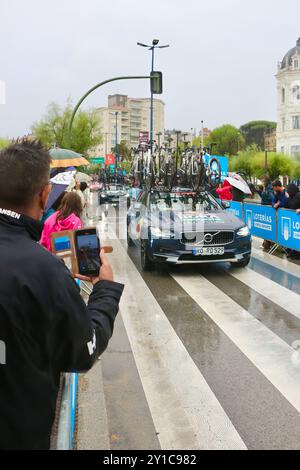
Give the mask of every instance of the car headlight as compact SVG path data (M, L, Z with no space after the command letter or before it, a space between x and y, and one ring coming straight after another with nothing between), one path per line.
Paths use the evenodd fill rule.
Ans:
M248 227L246 226L245 226L241 228L237 231L237 235L241 237L246 237L250 235L250 231Z
M160 228L156 227L151 227L150 231L151 233L151 237L158 238L171 238L171 235L169 231L167 230L161 230Z

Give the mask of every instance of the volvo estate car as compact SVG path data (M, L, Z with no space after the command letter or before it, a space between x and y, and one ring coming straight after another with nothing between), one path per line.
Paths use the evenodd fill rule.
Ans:
M142 268L149 271L158 263L167 263L171 265L209 263L228 262L240 267L246 267L250 261L251 251L251 235L249 229L242 221L226 210L228 204L219 202L207 191L195 193L191 190L179 188L169 192L161 191L156 189L151 191L142 191L137 201L133 201L128 211L127 218L127 240L129 245L135 245L140 251Z

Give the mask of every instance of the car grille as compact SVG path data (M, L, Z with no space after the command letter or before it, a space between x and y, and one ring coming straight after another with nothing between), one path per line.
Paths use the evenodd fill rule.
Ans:
M188 232L182 233L181 242L186 245L193 245L197 244L207 246L216 246L221 245L223 246L232 243L234 239L234 231L210 231L208 232ZM208 236L211 235L211 237Z

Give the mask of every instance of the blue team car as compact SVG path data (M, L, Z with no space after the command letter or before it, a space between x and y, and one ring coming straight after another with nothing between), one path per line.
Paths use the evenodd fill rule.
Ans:
M127 215L127 241L129 246L136 246L140 251L142 270L152 270L157 263L168 263L172 265L206 263L229 262L238 267L246 267L250 261L251 253L251 235L249 229L242 221L226 210L228 203L220 203L207 191L196 193L189 189L176 188L169 192L158 189L149 191L143 190L136 201L131 202Z

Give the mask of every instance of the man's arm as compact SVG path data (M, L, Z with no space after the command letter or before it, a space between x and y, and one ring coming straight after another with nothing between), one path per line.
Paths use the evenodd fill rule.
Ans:
M69 271L63 265L59 270L56 281L57 293L53 306L52 321L48 332L45 332L46 348L50 362L52 362L55 369L61 371L85 371L91 368L96 360L105 350L112 335L115 318L118 312L120 300L124 286L105 278L107 269L111 269L105 256L101 255L103 269L102 278L100 269L99 277L95 281L92 293L86 306L80 294L79 289Z

